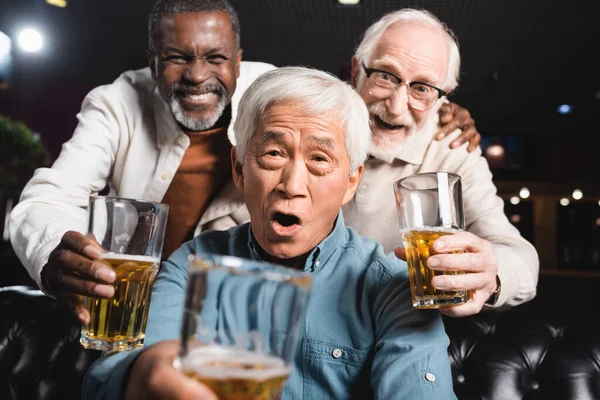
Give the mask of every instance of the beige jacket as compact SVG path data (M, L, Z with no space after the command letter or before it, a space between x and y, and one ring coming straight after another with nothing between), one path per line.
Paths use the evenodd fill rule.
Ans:
M463 196L466 230L492 243L499 265L498 275L502 285L501 293L495 307L506 305L518 305L533 298L536 292L539 264L538 256L534 247L520 235L518 231L508 220L504 212L504 202L497 194L488 165L479 148L470 154L466 150L467 144L453 150L449 148L449 143L459 135L461 131L456 131L441 141L433 140L434 132L415 138L400 150L393 160L383 160L371 158L366 162L364 173L353 200L343 208L343 214L347 225L357 230L360 234L380 241L387 252L401 246L398 219L392 185L397 180L416 173L442 171L456 173L462 177Z
M9 229L11 242L17 255L33 279L39 284L41 270L47 262L49 254L58 244L66 231L72 230L84 233L87 229L87 208L89 196L109 187L110 195L161 202L190 143L189 138L179 127L157 89L148 67L140 70L124 72L114 83L95 88L87 95L77 116L79 123L71 139L65 143L59 156L51 168L39 168L22 192L20 201L10 214ZM201 218L195 233L208 229L225 229L250 219L242 197L231 182L222 192L219 200L210 205ZM236 117L238 104L244 91L261 74L276 67L270 64L255 62L242 62L236 90L232 99L232 118ZM227 135L233 143L232 123Z

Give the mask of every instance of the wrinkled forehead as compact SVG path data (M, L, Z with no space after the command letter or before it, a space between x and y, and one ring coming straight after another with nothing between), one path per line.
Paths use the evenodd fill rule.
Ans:
M323 110L309 101L285 100L270 104L258 119L253 139L260 144L270 140L285 141L298 141L319 143L333 151L338 149L345 150L345 124L337 112L328 109Z

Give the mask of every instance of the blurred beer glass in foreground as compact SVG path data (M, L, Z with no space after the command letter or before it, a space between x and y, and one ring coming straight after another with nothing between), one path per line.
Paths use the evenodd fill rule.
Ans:
M209 255L199 255L190 258L189 271L181 335L181 354L175 361L175 366L187 375L201 381L212 389L220 400L242 399L247 400L269 400L278 398L292 369L308 300L312 278L307 273L263 262L227 256Z
M110 299L84 297L84 305L89 312L91 317L89 325L83 327L80 342L86 348L115 351L128 350L143 346L146 325L152 288L159 267L168 213L168 205L114 197L92 196L89 202L89 221L88 236L97 241L104 251L100 257L100 261L109 266L116 272L116 278L113 284L115 291L114 297Z
M427 266L427 261L430 255L430 249L434 241L442 236L449 235L464 229L464 217L460 176L450 173L440 172L436 173L425 173L409 176L394 183L394 190L399 219L400 233L406 254L413 306L417 308L437 308L441 305L456 305L465 303L467 299L467 292L443 291L435 289L431 284L431 280L434 276L458 274L464 272L450 272L434 271Z

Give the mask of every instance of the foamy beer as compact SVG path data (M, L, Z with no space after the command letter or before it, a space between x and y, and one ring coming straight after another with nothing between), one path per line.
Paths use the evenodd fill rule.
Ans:
M292 369L284 360L277 357L245 350L215 345L210 345L193 348L182 362L180 368L187 375L207 385L217 396L221 400L269 400L278 398Z
M278 399L288 377L293 370L293 363L305 310L308 300L312 278L307 273L263 262L230 257L204 254L196 256L190 263L181 336L181 350L175 364L183 373L209 386L221 400L267 400Z
M80 342L84 347L102 350L128 350L143 346L152 288L159 267L168 212L168 206L163 204L112 197L95 196L90 198L88 235L96 240L105 251L101 254L99 261L115 270L116 278L113 284L115 291L113 298L107 299L84 297L84 305L89 312L91 317L89 325L83 327Z
M459 175L443 172L412 175L398 181L394 184L394 190L398 212L401 238L406 254L413 306L417 308L437 308L441 305L456 305L465 303L467 299L467 293L463 291L444 291L435 289L431 283L431 279L437 275L453 275L465 272L437 271L428 268L427 263L434 241L440 237L458 232L464 229L464 218L461 181Z

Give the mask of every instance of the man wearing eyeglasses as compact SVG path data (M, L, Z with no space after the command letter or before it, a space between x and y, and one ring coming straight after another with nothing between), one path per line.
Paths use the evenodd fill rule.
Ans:
M479 149L469 153L464 145L455 150L450 150L449 145L461 132L457 131L438 142L434 140L438 118L438 110L446 101L446 96L457 87L460 65L458 45L451 31L433 15L421 10L403 9L384 16L367 30L352 60L352 83L366 103L372 119L372 140L369 159L355 197L343 210L346 222L361 234L380 241L387 251L392 251L401 244L392 186L395 181L409 175L424 172L442 171L457 173L462 177L465 214L467 231L439 239L434 244L433 252L438 254L429 258L429 267L441 270L465 270L467 274L435 277L432 284L440 290L468 290L471 294L470 300L463 305L441 309L443 313L454 316L463 316L478 313L484 306L494 307L518 305L535 297L539 264L537 252L508 221L503 210L503 201L498 197L487 162ZM397 248L395 254L404 259L403 249ZM466 254L451 254L461 249Z

